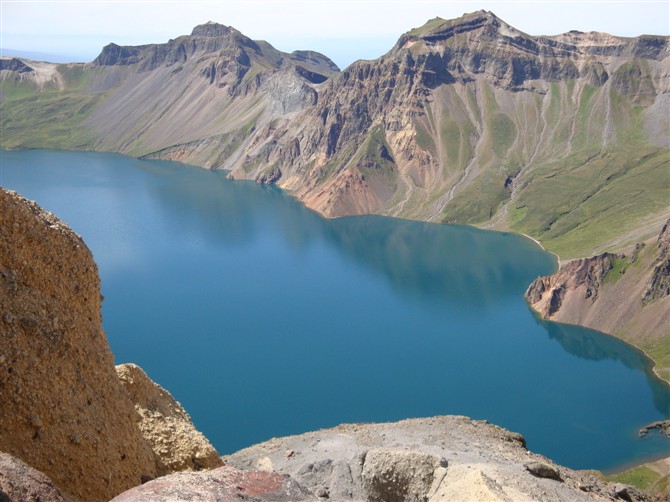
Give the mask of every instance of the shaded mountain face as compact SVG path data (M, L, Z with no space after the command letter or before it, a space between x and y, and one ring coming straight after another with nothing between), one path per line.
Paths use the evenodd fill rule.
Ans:
M518 31L489 12L479 11L454 20L435 19L404 34L387 54L374 61L358 61L340 73L327 57L307 50L285 54L265 42L251 40L233 28L210 22L195 28L191 34L164 43L129 48L109 44L91 65L53 65L24 61L4 61L0 71L5 112L3 147L31 146L107 150L137 156L178 160L210 168L230 169L232 177L274 183L289 190L310 207L327 216L374 213L433 221L461 222L529 233L564 257L581 256L641 241L657 233L667 212L670 129L670 51L667 37L622 38L600 33L571 32L553 37L534 37Z

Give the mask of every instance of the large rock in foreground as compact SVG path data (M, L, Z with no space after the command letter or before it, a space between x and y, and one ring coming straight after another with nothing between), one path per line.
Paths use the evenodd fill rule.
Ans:
M0 189L0 449L20 459L49 476L65 495L88 501L105 501L125 490L159 474L154 454L140 433L135 410L114 369L113 358L101 324L100 287L96 264L82 239L53 215L15 193Z
M196 429L184 408L172 397L170 393L151 380L141 368L133 363L116 366L117 374L129 395L140 417L139 427L145 439L170 472L210 469L222 466L223 462L214 448L204 435Z
M224 459L228 465L244 469L266 469L289 475L316 496L328 496L331 500L378 501L418 501L439 502L457 500L517 501L526 500L559 501L616 500L613 486L600 482L594 475L571 470L527 450L522 436L486 422L458 416L445 416L420 419L411 419L393 423L341 425L335 428L290 437L275 439L240 451Z
M455 415L377 424L352 424L290 437L274 439L238 452L225 458L227 466L210 472L170 475L135 488L117 497L114 502L210 500L224 501L303 500L364 501L368 502L537 501L646 500L645 496L630 486L603 483L594 473L572 471L526 450L523 436L490 424Z

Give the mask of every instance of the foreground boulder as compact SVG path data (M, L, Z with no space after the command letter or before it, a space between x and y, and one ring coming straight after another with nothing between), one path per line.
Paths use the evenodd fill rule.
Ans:
M58 489L46 475L34 469L20 460L10 455L0 452L0 501L41 502L60 502L64 501L62 495Z
M614 486L603 482L593 473L581 472L558 466L548 459L526 450L524 437L489 423L458 416L443 416L420 419L411 419L393 423L341 425L337 427L296 436L276 439L245 449L225 458L228 465L246 469L269 469L290 476L315 495L328 496L331 500L376 501L416 501L443 502L456 500L471 501L510 501L527 500L560 501L617 500ZM644 500L644 496L631 489L631 500ZM530 472L528 466L542 466L534 473ZM537 472L545 475L538 478Z
M0 450L15 456L48 476L65 495L84 501L103 501L160 473L153 452L139 431L137 414L114 369L113 358L101 324L100 287L96 264L82 239L53 215L15 193L0 188Z
M211 443L196 429L184 408L163 388L151 380L141 368L133 364L124 364L115 367L119 378L129 395L140 417L139 426L145 439L163 463L169 472L210 469L222 466L223 462Z

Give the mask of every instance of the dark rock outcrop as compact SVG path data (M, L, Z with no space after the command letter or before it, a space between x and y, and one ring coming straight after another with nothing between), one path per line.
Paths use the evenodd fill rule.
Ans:
M12 58L8 59L4 58L0 58L0 71L4 70L13 71L19 73L27 73L33 71L33 68L29 66L23 61L17 58Z
M110 43L102 49L102 51L92 63L99 66L108 66L119 65L124 66L134 64L140 61L142 57L142 52L140 47L128 46L120 46L114 43Z
M583 299L593 303L597 298L603 279L613 267L613 262L617 259L624 259L625 257L609 253L605 253L601 255L589 258L574 260L563 266L559 272L550 276L539 277L531 283L525 294L527 299L542 316L551 317L560 309L565 296L569 291L573 291L579 287L584 289Z
M657 240L656 244L658 251L658 255L653 264L653 271L644 293L642 300L644 304L649 304L655 301L670 295L670 219L665 224Z
M555 468L543 462L534 461L525 464L524 466L528 472L537 477L558 480L562 479L561 478L559 471Z
M639 430L639 436L642 437L646 436L650 431L658 429L667 437L670 439L670 420L664 420L660 421L656 421L649 424Z

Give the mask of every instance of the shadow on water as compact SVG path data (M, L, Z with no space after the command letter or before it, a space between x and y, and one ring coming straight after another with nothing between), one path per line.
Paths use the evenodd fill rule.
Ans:
M183 172L191 169L166 163L143 165L142 169L162 176L179 177L178 182L151 184L148 188L170 219L169 225L176 225L185 232L197 229L205 236L224 245L243 245L255 239L270 226L280 232L294 250L304 249L322 240L336 248L341 255L384 278L400 294L434 303L449 302L470 306L488 306L522 294L529 283L537 276L550 273L555 269L554 257L542 252L529 240L517 235L479 230L475 228L455 225L442 225L377 216L360 216L327 220L309 210L276 187L260 186L252 182L230 182L222 171L201 177Z
M621 340L612 336L593 330L578 326L562 324L541 319L536 313L530 310L536 321L546 332L549 338L558 342L565 351L579 358L594 361L610 360L619 362L628 368L646 373L655 406L659 412L665 415L670 414L670 386L653 373L653 362L641 351Z

